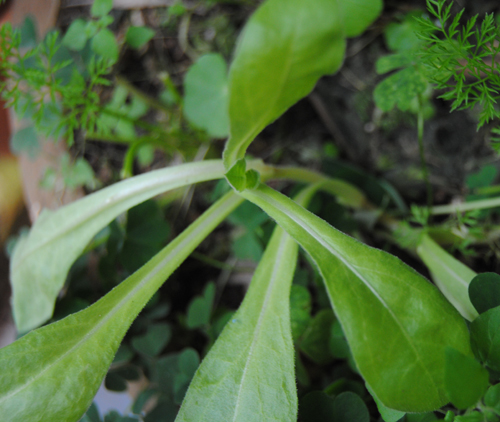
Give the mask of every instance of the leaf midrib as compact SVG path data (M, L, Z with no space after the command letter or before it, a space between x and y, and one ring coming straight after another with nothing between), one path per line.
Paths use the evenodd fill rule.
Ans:
M269 195L260 191L256 190L251 193L261 197L265 201L271 204L281 212L291 219L302 228L322 246L339 259L352 273L356 275L380 302L387 311L400 330L409 345L413 351L417 360L420 362L420 365L425 372L437 391L439 391L434 379L431 375L427 367L423 363L421 356L417 349L411 340L411 336L407 332L392 310L385 301L363 276L346 260L340 252L336 250L334 246L325 241L320 234L297 214L291 214L288 209Z
M257 136L259 130L268 123L273 110L285 90L289 77L293 61L293 55L292 53L297 35L297 31L293 31L289 37L289 41L286 47L286 52L288 52L286 63L282 72L282 78L280 78L281 83L271 104L273 105L267 108L267 112L249 129L244 137L239 142L233 153L231 154L229 167L240 157L245 156L245 151L241 152L241 149L244 148L250 138ZM254 107L248 107L248 101L250 97L248 92L251 87L246 84L245 87L246 95L244 96L244 100L247 104L247 108L252 109ZM229 88L231 92L231 86Z
M99 211L92 210L92 213L75 221L72 220L72 224L68 227L64 228L46 240L41 242L37 242L36 246L24 251L23 255L18 259L16 264L12 267L11 271L15 271L30 256L46 246L62 237L96 217L96 215L132 197L145 188L140 184L127 191L118 201L106 203L107 201L97 209ZM186 176L186 174L175 174L175 178L169 181L168 182L162 179L153 184L148 186L147 190L154 190L163 184L172 183L176 179L181 179ZM216 164L216 162L221 162L221 160L212 160L206 162L212 164ZM167 170L174 172L173 169L177 169L179 167L172 167ZM191 173L192 169L188 169L187 176ZM205 172L198 171L201 173L208 173L208 169L205 169ZM202 181L210 180L210 178L204 179ZM204 169L201 165L200 169ZM169 189L176 189L174 188L166 188ZM208 164L207 167L211 167Z
M0 398L0 404L17 394L34 383L46 372L56 365L67 356L77 349L90 338L118 312L139 291L169 263L174 260L177 254L182 253L182 249L196 238L199 234L199 232L204 230L204 227L210 224L211 220L219 218L217 213L213 213L206 221L184 239L180 241L178 245L169 252L142 281L137 284L127 295L102 318L100 322L93 327L84 337L66 352L61 355L37 374L25 382L25 383L9 394Z
M257 340L260 336L261 332L261 328L264 318L267 313L270 299L272 295L274 285L279 279L282 259L288 238L287 240L288 235L283 232L275 258L275 264L273 267L272 272L260 314L256 325L254 331L253 339L248 352L248 357L244 367L236 400L234 415L232 421L235 422L237 419L240 403L241 395L247 372L248 367L252 359L253 351L257 344Z

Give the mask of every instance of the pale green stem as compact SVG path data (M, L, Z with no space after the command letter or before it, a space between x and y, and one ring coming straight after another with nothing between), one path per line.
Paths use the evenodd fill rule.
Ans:
M430 209L432 215L440 215L477 210L498 207L500 206L500 196L495 198L491 198L480 200L462 203L445 205L439 206L435 206Z

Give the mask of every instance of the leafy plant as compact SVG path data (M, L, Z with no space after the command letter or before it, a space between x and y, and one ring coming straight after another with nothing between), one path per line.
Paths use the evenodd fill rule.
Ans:
M0 72L2 79L0 90L7 105L13 108L19 118L27 120L26 127L13 135L10 149L17 154L25 152L31 157L36 157L40 149L38 138L42 136L58 140L63 139L71 146L76 139L106 141L128 145L129 149L125 158L122 173L125 178L132 175L133 160L137 157L142 164L149 164L155 148L159 148L170 154L181 151L189 158L194 145L199 145L199 140L207 137L198 129L206 130L209 136L221 137L227 134L227 109L225 79L225 64L220 56L216 56L215 78L223 81L216 86L222 96L216 100L221 122L204 118L207 123L200 122L198 117L190 118L198 112L192 112L192 104L198 104L205 91L212 89L212 81L190 83L189 77L186 81L186 107L185 114L188 122L193 122L191 127L186 127L183 112L183 99L170 79L168 75L161 75L166 88L160 99L152 98L121 77L111 77L124 48L141 49L155 36L155 31L149 27L129 26L123 39L117 38L109 28L115 19L110 15L113 3L106 0L98 0L93 3L90 20L78 19L74 20L63 36L59 31L51 31L42 41L38 42L35 24L29 17L20 28L14 30L8 22L0 29ZM162 112L164 123L149 124L144 117L151 108ZM196 71L204 73L203 64L193 66L196 81ZM46 175L44 183L50 186L50 179L54 177L53 171ZM104 101L102 91L111 93L109 101ZM73 186L76 179L64 177L65 181L72 179L66 186ZM90 184L91 176L81 181L80 185ZM81 159L71 166L82 168Z
M422 18L417 19L420 25L418 33L419 38L425 42L420 54L427 68L427 76L439 90L443 88L446 92L440 97L452 101L451 109L477 109L479 123L478 128L499 117L496 105L498 98L498 90L500 83L496 57L499 51L499 41L500 33L493 14L486 14L482 22L478 24L478 15L473 16L464 24L459 23L465 10L463 9L453 17L451 10L454 3L443 0L427 0L428 12L436 19L438 23ZM492 133L498 135L499 130L495 128Z
M222 160L209 160L158 170L117 183L54 212L44 212L27 236L20 239L12 256L13 307L18 331L28 333L0 352L3 369L0 376L0 411L6 421L43 420L77 421L83 416L114 358L128 329L162 284L217 225L246 200L257 206L278 223L266 248L240 309L233 315L197 370L199 356L192 348L161 359L160 393L182 403L177 420L292 421L297 419L298 400L295 381L294 342L312 358L322 362L335 357L351 357L352 367L361 374L385 421L392 422L405 417L409 421L435 420L428 414L404 416L406 412L430 412L452 402L458 410L469 409L457 421L484 414L496 421L498 404L496 386L490 387L488 378L498 379L497 311L500 301L488 301L468 278L449 275L458 266L420 232L418 250L436 277L472 320L470 333L462 316L434 285L389 253L369 247L339 231L305 208L318 190L335 195L339 203L363 211L379 212L359 189L346 182L302 168L270 166L259 160L246 160L246 149L263 128L312 90L319 77L337 71L342 63L347 38L361 34L380 13L382 5L378 0L334 2L327 0L267 0L257 9L243 30L228 76L229 134ZM225 177L232 188L143 266L139 259L129 270L134 272L96 303L57 322L35 329L52 316L55 301L70 268L94 236L121 213L165 191ZM301 418L306 420L308 406L344 422L369 421L368 411L361 398L336 384L328 387L335 400L323 392L310 393L301 400ZM306 293L292 286L299 244L304 249L322 280L322 288L336 315L322 309L305 326L311 307ZM132 340L132 347L143 356L155 357L170 339L170 328L150 318L144 333ZM188 326L196 328L207 324L213 301L213 288L210 284L188 309ZM286 179L308 185L291 199L265 184L269 179ZM129 211L128 233L147 231L149 223L136 220ZM130 237L131 249L141 243L142 236ZM495 293L497 280L481 280ZM149 342L153 333L163 337L159 345ZM93 10L97 17L108 12L101 8ZM383 224L398 225L387 216ZM446 416L449 422L455 418L454 410ZM302 365L297 357L298 379ZM447 258L435 259L437 251ZM290 291L294 302L290 312ZM154 254L159 244L152 244Z
M415 18L422 13L415 12L405 15L401 22L394 22L388 25L384 33L387 47L395 53L379 58L376 63L376 72L382 74L397 70L377 85L374 91L374 99L377 107L386 112L396 106L403 111L409 111L418 114L420 108L425 107L427 116L432 113L432 106L429 102L429 94L433 91L424 71L423 64L418 54L424 42L416 36L418 24Z
M386 45L395 53L379 58L376 63L376 71L380 74L395 71L378 84L373 93L375 102L378 108L385 112L391 111L396 106L403 112L409 111L417 115L418 138L422 171L427 190L427 204L429 208L432 204L432 191L425 157L423 141L424 120L432 115L433 107L429 100L432 93L432 88L425 72L425 68L421 58L418 53L422 48L423 41L417 37L416 32L418 25L415 17L420 13L416 12L406 15L400 24L395 22L388 25L385 31Z

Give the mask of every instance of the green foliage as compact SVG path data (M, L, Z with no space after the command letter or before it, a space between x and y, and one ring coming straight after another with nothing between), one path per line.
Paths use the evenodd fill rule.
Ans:
M0 415L8 421L45 420L76 422L86 412L111 363L106 384L123 390L126 380L137 376L136 362L144 366L152 384L134 403L134 411L141 412L147 400L154 396L157 406L144 417L145 422L173 421L182 402L177 421L296 421L298 409L302 421L369 422L363 384L347 377L360 373L386 422L404 417L406 422L432 422L434 414L405 415L404 413L434 411L450 401L459 409L470 408L465 414L447 413L447 422L496 421L493 410L498 406L498 391L488 388L488 378L497 379L500 368L498 302L486 303L496 290L492 283L466 291L473 273L444 251L425 234L418 241L418 251L454 304L471 320L470 331L459 313L433 285L389 253L363 245L304 208L319 189L337 196L340 203L379 217L383 212L369 202L361 191L350 184L304 169L268 166L259 161L245 162L245 151L256 135L298 100L309 93L320 76L335 71L342 62L346 36L358 35L375 19L382 5L378 0L324 1L266 0L246 25L230 69L228 86L230 134L223 159L186 164L134 177L102 190L57 211L43 214L28 235L18 242L12 261L15 319L20 331L28 331L50 318L56 298L72 265L95 235L128 209L126 226L115 221L107 228L107 254L100 263L119 262L124 272L132 274L89 307L29 333L0 351L4 367L0 376ZM186 316L179 316L190 336L204 334L212 346L200 365L200 352L184 345L171 352L174 331L169 322L159 320L169 313L168 306L155 308L151 298L168 277L221 221L228 219L259 240L268 237L259 232L268 216L279 223L269 241L241 306L235 314L214 310L215 284L208 282L202 294L190 301ZM158 206L146 200L164 191L225 177L233 188L161 250L169 232ZM118 43L108 29L112 1L100 0L92 4L92 21L69 31L65 43L94 49L94 62L109 66L119 57ZM136 118L146 113L141 94L129 85L116 90L108 107L94 109L102 128L134 139ZM298 401L295 368L301 389L311 383L304 367L325 363L344 358L340 377L323 391L309 392ZM185 88L201 79L196 72L215 74L216 88L207 95L207 86L185 94L206 99L216 95L221 106L225 67L217 56L205 56L193 69ZM410 36L414 24L409 21L388 29L389 45L401 52L419 43ZM308 184L293 201L264 184L269 178L288 179ZM299 274L292 289L299 244L311 258L312 285ZM380 206L390 196L396 209L404 210L399 197L378 183ZM184 103L168 76L164 80L171 107ZM407 64L402 56L384 61L381 66L386 71ZM430 208L414 214L422 224L429 225ZM70 77L87 90L85 79L73 72ZM111 412L105 420L134 420ZM150 36L142 31L135 40L140 44ZM246 199L253 204L233 211ZM19 48L21 35L10 33ZM17 64L34 57L18 56ZM91 409L84 418L96 419ZM77 29L82 29L86 39L80 38ZM113 276L109 288L120 280ZM126 342L118 348L128 330Z
M376 63L376 73L383 74L394 70L401 69L386 78L376 86L374 93L374 99L377 106L383 111L390 111L396 106L403 111L410 111L416 114L422 106L423 99L428 97L430 86L425 74L423 66L417 53L421 47L422 41L416 37L415 32L418 26L414 18L420 13L411 13L406 15L400 23L392 23L386 27L385 38L387 46L395 53L379 58ZM433 109L427 102L426 107Z
M58 171L52 167L47 168L41 182L41 187L48 189L54 189L58 174L62 178L64 185L69 188L74 188L84 186L88 187L90 189L95 188L97 184L93 169L87 161L82 158L78 158L73 161L69 154L65 152L60 159L60 167Z
M20 332L25 332L45 322L52 314L55 300L66 278L70 266L82 252L92 238L96 234L120 214L130 208L162 192L189 184L222 177L223 167L221 161L205 161L201 163L186 164L184 171L179 168L169 168L146 174L133 179L123 181L86 197L82 200L53 212L45 210L28 236L19 241L12 258L11 273L14 315L17 327Z
M189 306L187 313L187 318L186 323L188 327L192 329L208 326L212 312L213 304L215 297L215 283L208 283L205 289L202 296L195 297Z
M222 56L218 54L208 54L201 57L190 69L186 75L184 83L185 88L184 111L187 119L195 126L205 130L211 137L224 138L229 134L228 97L227 66Z
M153 201L147 201L130 209L127 214L126 234L120 251L118 255L118 259L121 264L129 273L133 273L143 265L154 255L161 250L165 243L170 232L170 227L165 221L162 211L157 203Z
M474 320L479 315L469 297L469 292L471 280L476 276L476 273L456 259L442 248L425 233L421 237L417 247L417 252L430 271L434 282L446 297L459 311L463 317L470 321Z
M262 226L269 219L267 215L254 205L248 202L245 202L229 216L228 221L236 226L232 248L233 252L238 259L249 259L258 262L262 256L263 251L262 242L262 237L263 233Z
M373 392L368 384L366 384L367 389L372 396L377 406L377 408L382 418L386 422L396 422L403 418L406 413L386 407L377 397Z
M184 348L181 352L167 355L159 360L156 365L156 371L159 379L157 380L161 393L159 398L160 402L177 404L181 404L191 381L200 363L200 359L198 354L194 349L188 348ZM161 405L156 408L161 410Z
M490 386L486 392L484 396L484 404L489 407L499 410L500 402L500 384L495 384L497 385Z
M154 37L155 33L153 30L147 27L130 26L127 30L125 37L126 43L131 47L137 49L141 48L145 45Z
M469 285L468 292L470 300L479 314L482 314L487 311L500 305L500 276L495 273L481 273L473 278Z
M61 42L61 37L57 31L49 33L42 42L23 52L21 34L18 30L14 31L8 23L3 25L0 30L0 72L4 79L0 86L3 97L19 116L30 118L33 122L37 132L45 136L58 138L65 137L71 145L75 129L94 130L101 110L99 97L94 90L96 86L102 85L107 86L110 82L104 77L110 73L112 63L107 60L109 52L105 51L105 56L93 55L86 61L84 70L73 61L70 50L64 45L74 41L76 46L84 45L83 39L75 40L75 32L82 28L82 22L76 21L75 25L65 42Z
M196 247L242 200L231 192L217 202L208 211L144 266L95 304L60 321L30 333L11 345L0 350L0 361L8 363L0 379L0 410L5 421L36 420L42 415L45 420L77 421L89 406L117 350L121 340L137 315L165 280ZM147 341L141 345L141 351L155 352ZM74 362L87 362L83 368ZM27 397L38 397L37 401L26 400ZM53 406L45 406L48 400ZM48 378L56 381L47 383Z
M296 421L297 398L294 376L294 365L289 305L288 299L298 251L297 244L281 229L277 227L255 273L249 290L239 310L231 319L197 372L178 416L177 421L218 421L222 420L245 421L259 421L263 420ZM298 201L307 202L312 192L308 191ZM238 344L238 351L231 348L232 344ZM222 401L225 405L219 406Z
M479 171L475 173L468 175L466 179L466 184L469 189L474 189L489 186L494 182L498 174L498 171L495 166L491 165L486 165L481 167Z
M106 28L102 28L92 39L91 46L93 51L107 61L108 63L113 64L118 60L119 50L114 34L110 30Z
M300 403L300 416L302 421L307 422L325 421L326 422L369 422L370 419L367 407L361 398L352 392L344 392L333 399L323 392L311 392L303 398Z
M291 286L290 303L290 311L292 335L295 343L304 333L308 326L311 320L310 314L312 305L311 302L311 296L307 288L295 284Z
M451 402L459 409L465 409L476 404L486 391L489 384L489 376L488 371L479 364L474 358L467 356L452 348L446 348L445 375L445 385L448 396Z
M493 370L499 372L500 368L500 307L495 307L479 315L470 325L471 337L471 343L474 353L479 360Z
M95 0L92 5L91 12L92 16L97 17L101 17L107 15L112 9L112 0Z
M419 38L425 43L419 53L427 68L427 76L439 90L443 88L446 92L440 97L452 101L451 110L478 108L479 127L500 116L496 105L499 98L498 88L500 84L500 77L495 67L496 57L500 51L499 31L493 14L486 14L482 22L478 23L478 15L472 17L463 24L460 23L464 10L452 17L451 9L454 3L446 0L427 0L428 12L436 19L436 23L430 19L418 19L420 26L418 33Z
M157 323L148 327L146 333L141 336L134 337L132 341L132 345L136 351L144 355L153 357L158 355L161 351L169 342L171 335L171 330L169 325L164 323Z
M88 38L86 32L87 26L86 22L82 19L75 19L70 26L64 36L62 40L62 44L71 50L80 51L85 47Z
M332 361L334 357L330 349L329 339L335 317L332 311L325 309L316 314L309 324L303 335L300 345L300 350L310 359L314 362L320 364L326 364Z
M224 152L224 163L228 171L239 159L244 157L247 147L266 125L272 122L297 101L309 93L321 76L335 72L342 63L345 47L345 37L358 34L372 22L381 10L381 1L354 1L332 2L328 0L318 0L309 5L299 0L268 0L255 13L248 22L239 41L237 54L232 63L229 75L229 110L231 133ZM349 13L353 8L358 12L354 15ZM280 28L279 32L273 28Z
M159 132L165 137L167 132L161 125L149 125L140 120L150 107L159 105L145 95L134 95L130 104L124 104L129 92L121 85L114 94L110 103L105 104L99 91L113 84L109 77L124 45L108 27L115 20L109 15L113 1L94 1L91 11L92 16L90 20L77 19L73 21L63 37L56 31L49 33L42 42L37 43L36 30L32 21L27 19L20 29L14 29L7 23L0 30L0 73L3 77L0 87L3 97L19 116L33 122L28 138L25 132L14 136L12 150L16 153L27 152L32 157L38 152L38 144L34 132L38 135L57 139L64 138L70 146L74 141L75 131L85 138L113 140L133 144L130 161L138 152L143 163L148 161L145 155L148 151L145 147L158 144ZM127 31L124 42L132 48L141 48L155 35L151 28L130 26ZM139 140L135 126L148 130ZM131 167L132 163L125 162L125 166ZM172 126L170 132L179 130ZM131 173L126 169L125 174Z
M445 348L450 346L470 356L469 334L463 320L458 313L430 283L392 256L381 251L370 248L335 230L325 222L297 205L292 201L262 184L257 189L244 191L241 195L258 205L282 226L312 257L320 270L335 312L342 326L358 369L364 378L384 405L397 410L419 412L436 409L448 402L444 384L444 372ZM440 339L436 343L429 342L429 337ZM404 394L398 385L405 385ZM407 294L409 288L413 294ZM358 306L361 300L364 306ZM436 326L437 318L441 322ZM377 364L373 365L375 357Z

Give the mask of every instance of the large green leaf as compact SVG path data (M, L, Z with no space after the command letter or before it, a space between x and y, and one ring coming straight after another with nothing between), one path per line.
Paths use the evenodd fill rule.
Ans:
M2 422L13 422L26 421L35 422L58 421L71 422L79 420L89 406L102 381L123 337L134 319L165 280L218 224L241 203L241 198L231 192L222 198L144 266L92 306L55 323L35 330L0 351L0 412Z
M120 182L55 211L44 211L33 227L27 238L21 239L15 249L11 265L11 278L13 293L12 299L14 316L17 327L20 332L25 332L40 325L52 316L55 300L65 281L69 268L88 244L92 237L119 215L128 209L163 192L190 184L223 177L223 167L220 159L189 164L158 170Z
M256 189L243 191L241 195L258 205L280 224L312 256L323 276L332 305L340 321L359 371L382 403L392 409L411 412L421 412L436 409L448 402L444 385L445 347L450 346L467 355L471 355L468 330L461 316L433 285L395 257L385 252L366 246L334 229L325 222L286 197L268 187L261 185Z
M294 372L294 353L290 321L289 295L297 258L298 246L281 228L277 227L256 270L249 289L240 308L228 323L198 370L191 384L176 421L211 421L215 422L224 421L259 422L264 421L295 422L297 418L297 397ZM298 199L302 204L308 201L314 189L304 190Z
M230 137L224 152L224 164L228 170L238 159L244 158L246 149L260 131L300 99L309 94L320 77L337 71L341 65L345 50L346 36L359 34L378 16L382 7L382 0L267 0L257 11L248 22L241 36L234 60L230 69L229 86Z
M418 254L430 271L434 282L446 297L461 314L465 318L472 322L478 315L469 298L468 288L471 281L476 275L474 271L456 259L443 249L426 234L421 236L417 249Z

